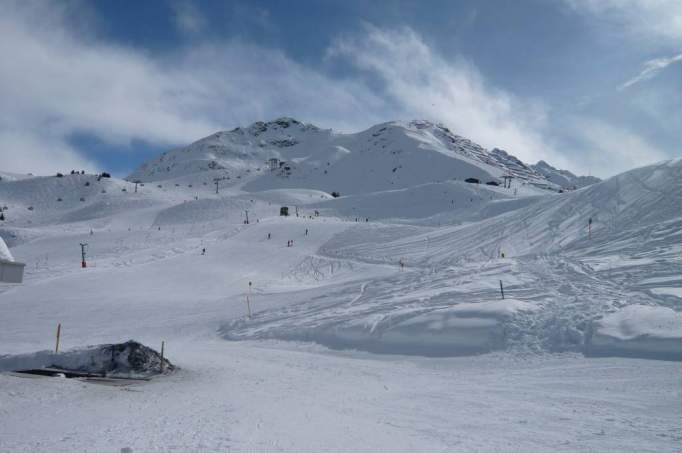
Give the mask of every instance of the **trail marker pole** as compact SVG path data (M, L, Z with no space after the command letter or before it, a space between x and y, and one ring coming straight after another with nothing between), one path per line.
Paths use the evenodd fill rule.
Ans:
M217 179L214 180L216 187L216 194L220 193L219 192L219 180Z
M503 300L505 299L504 294L504 292L502 280L499 281L500 286L501 296Z
M249 210L245 210L245 215L246 219L245 223L248 224L249 224L248 211Z
M56 337L55 354L58 354L59 350L60 341L61 329L61 323L59 323L57 328Z
M248 319L251 319L252 317L251 309L250 304L250 299L252 283L253 282L249 281L249 287L246 299L247 305L247 309Z
M80 243L81 249L82 259L81 266L82 268L86 268L87 267L86 262L86 253L85 249L88 244L86 243Z
M588 239L592 240L591 239L591 232L592 218L590 217L588 221Z
M160 369L161 373L163 373L165 364L164 363L164 357L165 341L162 341L161 348L161 358Z

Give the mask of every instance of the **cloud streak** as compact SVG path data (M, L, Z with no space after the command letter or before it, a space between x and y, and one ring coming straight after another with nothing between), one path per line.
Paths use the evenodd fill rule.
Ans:
M564 0L565 3L575 10L599 18L614 31L620 34L625 33L652 41L657 46L661 44L661 40L678 45L682 39L682 3L678 0Z
M675 63L682 61L682 53L669 57L664 57L650 60L644 63L642 71L636 76L627 81L620 86L619 89L623 90L635 84L653 78L669 66Z
M640 136L625 128L615 126L597 118L582 117L569 120L567 126L576 132L583 148L589 149L590 153L583 157L586 163L582 164L587 168L608 169L610 176L633 168L651 164L669 158L663 151Z
M387 30L368 25L364 34L339 39L329 48L328 58L343 58L369 77L375 80L380 92L395 106L397 114L404 118L425 118L445 123L457 132L490 148L497 146L508 150L526 161L534 162L540 159L546 159L563 166L565 160L552 149L542 132L547 120L546 108L541 102L521 99L507 92L486 85L485 81L474 65L462 59L447 61L429 47L419 35L409 28Z

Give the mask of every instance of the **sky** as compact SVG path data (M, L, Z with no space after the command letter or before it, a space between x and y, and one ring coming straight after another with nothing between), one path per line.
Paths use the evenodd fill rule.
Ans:
M226 0L64 1L0 0L0 171L41 174L80 169L126 175L147 159L218 131L285 116L344 132L356 132L385 121L425 119L440 123L487 148L499 147L532 164L541 159L577 173L606 177L642 165L682 155L682 0L424 0L344 1Z

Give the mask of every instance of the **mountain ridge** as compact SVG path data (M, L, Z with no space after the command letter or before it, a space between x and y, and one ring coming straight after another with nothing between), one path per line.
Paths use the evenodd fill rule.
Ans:
M248 126L217 132L185 146L162 153L159 157L144 163L125 179L148 182L176 178L199 172L212 172L211 177L224 178L245 178L253 189L303 187L328 191L341 191L348 193L395 189L444 180L474 178L482 182L501 183L505 175L517 178L523 182L544 189L557 191L585 185L595 180L580 180L581 184L566 185L556 174L573 183L578 177L567 171L553 169L553 173L542 172L501 149L488 150L467 138L453 133L444 125L422 120L384 122L357 133L342 133L326 129L288 117L282 117L268 122L258 121ZM275 169L279 179L271 179L272 173L264 170L269 159L277 159L277 165L283 165ZM261 177L248 177L257 174Z

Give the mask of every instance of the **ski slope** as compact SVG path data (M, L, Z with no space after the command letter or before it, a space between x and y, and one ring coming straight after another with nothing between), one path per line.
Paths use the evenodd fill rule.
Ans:
M681 265L682 160L642 167L575 191L544 190L540 179L500 152L492 153L427 122L391 123L346 136L285 119L216 135L146 164L125 180L87 175L3 178L0 182L0 199L7 208L0 232L15 259L27 264L24 284L0 286L0 373L48 356L57 323L62 323L62 350L134 339L156 348L165 340L169 359L181 368L175 374L132 388L95 386L70 380L21 378L5 373L0 374L0 451L106 451L129 448L133 451L536 451L678 451L681 441L679 388L682 368ZM512 188L463 182L464 176L499 177L512 170L516 176ZM372 176L392 160L394 143L406 143L400 168L383 179ZM264 161L272 155L296 165L289 176L267 170ZM80 268L80 243L87 243L87 268ZM289 206L290 217L279 216L281 206ZM350 145L367 139L367 150Z

